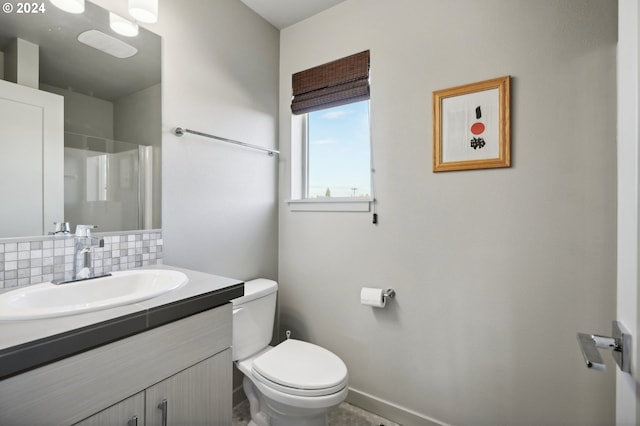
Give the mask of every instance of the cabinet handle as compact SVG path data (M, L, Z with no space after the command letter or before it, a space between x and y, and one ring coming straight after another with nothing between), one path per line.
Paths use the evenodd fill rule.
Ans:
M138 426L138 417L134 415L131 419L131 420L128 421L127 426Z
M167 426L167 419L168 403L166 399L163 399L161 403L158 405L158 409L162 409L162 426Z

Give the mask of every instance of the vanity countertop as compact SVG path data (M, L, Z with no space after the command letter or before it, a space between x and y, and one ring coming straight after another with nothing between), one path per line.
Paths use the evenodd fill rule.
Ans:
M197 313L223 305L244 294L244 283L240 280L164 265L153 265L143 269L168 269L180 271L186 274L189 280L187 284L166 294L134 304L81 314L45 319L14 321L0 321L0 380L61 359L168 323Z

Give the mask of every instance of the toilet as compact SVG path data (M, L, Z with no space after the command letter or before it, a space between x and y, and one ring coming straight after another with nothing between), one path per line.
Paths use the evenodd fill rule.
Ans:
M272 337L278 285L275 281L264 279L256 279L245 283L243 296L233 300L233 334L232 357L237 367L243 374L243 388L250 404L251 418L250 426L327 426L327 414L345 400L348 392L347 384L348 380L347 367L340 358L328 350L313 344L290 338L274 347L269 346Z

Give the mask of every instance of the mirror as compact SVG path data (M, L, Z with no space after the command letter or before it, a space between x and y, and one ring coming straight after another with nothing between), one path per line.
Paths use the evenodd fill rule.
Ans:
M109 26L110 12L86 0L84 13L76 15L64 12L46 1L38 13L0 13L0 81L0 95L11 92L14 87L27 93L29 98L46 92L64 97L64 130L53 122L53 135L63 132L64 149L52 153L46 148L37 153L24 147L32 136L22 136L23 130L32 135L37 126L34 120L23 115L15 105L29 104L27 109L39 112L39 105L34 109L30 103L20 101L22 92L3 104L0 96L0 127L14 129L0 136L0 169L12 170L11 174L0 174L0 196L3 205L17 206L12 219L3 214L0 238L47 234L55 229L53 221L70 222L72 233L77 224L97 224L99 232L161 228L160 198L161 126L161 37L141 27L137 36L127 37L115 33ZM43 204L20 206L20 200L30 198ZM117 55L108 54L85 43L100 45ZM95 38L95 33L84 33L94 29L106 35ZM34 216L34 223L25 224L27 216ZM16 173L25 173L25 178L16 177Z

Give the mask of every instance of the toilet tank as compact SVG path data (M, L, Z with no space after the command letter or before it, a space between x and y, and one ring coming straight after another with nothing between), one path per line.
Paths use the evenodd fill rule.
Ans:
M257 279L245 282L244 287L244 296L232 300L233 306L233 324L232 357L234 361L244 359L260 351L268 346L272 338L276 306L276 299L278 286L276 282L268 279Z

